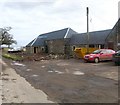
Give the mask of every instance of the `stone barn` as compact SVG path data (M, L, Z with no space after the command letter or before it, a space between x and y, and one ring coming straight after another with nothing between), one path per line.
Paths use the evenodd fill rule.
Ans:
M29 43L26 47L26 51L33 54L36 53L42 53L55 54L59 54L63 55L64 54L69 56L70 55L72 56L74 53L74 49L79 47L86 48L87 48L87 33L78 33L73 30L70 28L65 28L63 29L54 31L46 33L40 35ZM115 50L116 50L120 49L120 18L112 29L97 31L89 32L89 48L98 48L100 49L105 48L109 48Z
M39 35L39 36L29 43L26 47L27 52L34 53L40 53L42 52L52 54L50 53L55 54L65 54L67 49L67 44L68 46L69 41L73 34L77 34L77 32L76 32L70 28L66 28L64 29L59 30L55 31L54 31L47 33Z
M110 32L112 30L110 29L106 30L97 31L89 32L89 48L99 48L100 49L105 48L105 40ZM87 33L79 33L81 34L76 34L71 37L70 44L71 54L72 54L74 49L77 48L81 48L79 47L83 48L87 48L87 41L88 43L87 38Z
M106 39L106 48L110 48L111 49L116 50L120 49L120 17L119 19L113 28L110 32Z

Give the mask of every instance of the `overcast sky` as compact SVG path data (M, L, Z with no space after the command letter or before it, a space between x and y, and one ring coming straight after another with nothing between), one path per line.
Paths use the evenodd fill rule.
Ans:
M86 32L87 28L86 29L87 25L86 19L87 21L86 12L86 7L89 7L89 22L90 20L89 27L89 31L93 31L100 30L110 29L114 26L118 19L118 4L119 0L0 0L0 26L1 28L10 26L13 28L10 32L18 42L18 46L24 46L27 44L36 37L41 34L69 27L76 31L80 33Z

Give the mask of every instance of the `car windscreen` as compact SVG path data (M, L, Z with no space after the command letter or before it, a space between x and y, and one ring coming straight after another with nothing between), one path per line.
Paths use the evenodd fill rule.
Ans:
M91 54L99 54L101 51L102 50L96 50Z

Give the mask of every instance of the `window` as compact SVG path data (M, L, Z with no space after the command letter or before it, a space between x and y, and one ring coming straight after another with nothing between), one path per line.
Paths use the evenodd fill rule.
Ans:
M103 50L96 50L91 54L98 54Z
M111 50L107 50L107 53L110 54L114 51Z
M102 52L100 53L107 54L107 50L102 50Z

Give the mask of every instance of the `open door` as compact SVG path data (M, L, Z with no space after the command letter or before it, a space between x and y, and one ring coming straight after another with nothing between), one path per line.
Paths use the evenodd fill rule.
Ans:
M46 44L45 49L45 53L48 53L48 46Z
M34 53L37 53L37 49L38 48L34 47Z

